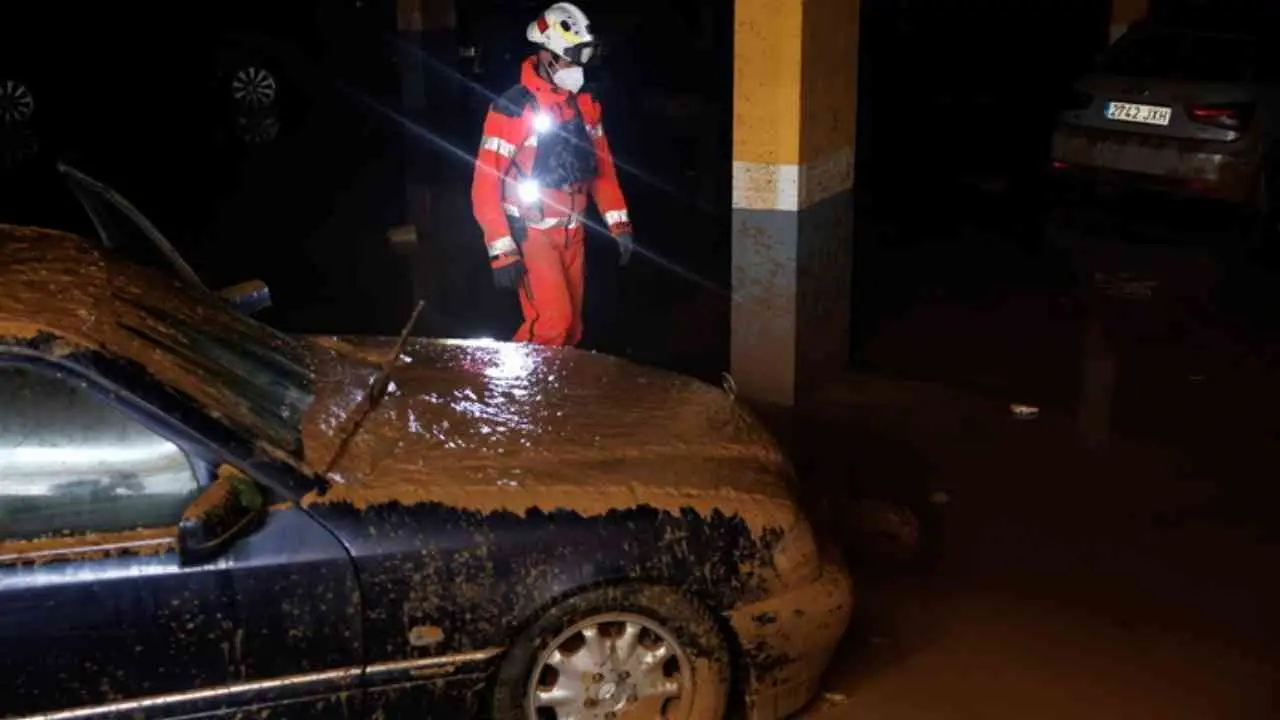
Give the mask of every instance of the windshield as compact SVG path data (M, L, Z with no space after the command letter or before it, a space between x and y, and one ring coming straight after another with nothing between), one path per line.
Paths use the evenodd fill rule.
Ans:
M1154 31L1123 36L1106 55L1102 64L1102 71L1114 75L1208 82L1245 82L1252 80L1257 68L1258 44L1248 38L1168 31Z
M92 218L108 254L121 256L130 263L157 266L177 275L192 297L175 298L171 284L149 281L150 275L115 284L112 297L123 305L116 323L149 351L148 369L201 403L245 437L264 440L281 449L295 453L301 450L300 426L302 416L314 398L313 379L300 343L243 315L208 290L158 230L135 207L109 187L67 166L59 167Z
M160 376L165 370L174 369L184 381L181 388L246 437L265 440L277 447L295 453L301 450L300 420L314 398L313 377L299 343L218 303L168 304L157 302L164 297L149 294L145 287L130 285L115 289L114 296L133 312L120 313L117 324L149 349Z

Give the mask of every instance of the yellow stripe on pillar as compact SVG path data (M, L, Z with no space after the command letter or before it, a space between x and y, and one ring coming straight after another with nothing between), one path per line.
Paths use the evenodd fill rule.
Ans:
M801 162L813 163L840 153L855 144L857 101L859 19L860 3L856 0L804 0L805 16L803 47L803 110L801 148Z
M735 13L733 157L735 161L765 164L796 164L800 162L803 61L802 49L804 17L802 0L736 0Z
M852 186L855 139L859 0L736 0L735 11L733 174L733 207L741 209L796 211Z
M1149 10L1149 0L1112 0L1111 10L1110 39L1112 43L1133 24L1146 16Z

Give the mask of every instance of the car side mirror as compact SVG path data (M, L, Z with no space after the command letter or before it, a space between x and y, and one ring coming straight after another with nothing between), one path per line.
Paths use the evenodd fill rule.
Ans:
M184 565L200 564L219 556L237 540L252 532L266 515L264 495L258 485L251 479L237 472L222 473L205 489L185 511L178 527L177 543L180 562Z
M263 281L255 279L240 283L220 290L217 294L244 315L252 315L273 305L269 288Z

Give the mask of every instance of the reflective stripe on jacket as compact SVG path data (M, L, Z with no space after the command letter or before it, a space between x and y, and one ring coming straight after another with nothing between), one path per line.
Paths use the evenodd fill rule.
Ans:
M474 214L483 231L485 244L491 257L517 251L517 246L509 219L518 217L525 226L539 228L576 225L585 210L589 193L613 235L630 232L629 214L617 177L616 167L603 129L601 104L588 93L571 94L542 79L536 72L536 58L530 57L523 64L521 82L493 102L486 115L474 172L471 196ZM532 176L540 134L563 123L574 121L579 116L594 150L596 171L589 182L565 188L539 188L538 201L532 202L521 196L520 181L538 180Z

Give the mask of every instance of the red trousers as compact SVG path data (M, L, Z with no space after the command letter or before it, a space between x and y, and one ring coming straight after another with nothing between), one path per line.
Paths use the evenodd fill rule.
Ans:
M585 231L583 225L570 229L559 227L542 230L530 228L521 248L526 274L519 293L524 320L513 339L517 342L528 342L551 346L575 346L582 337L582 314L585 276Z

